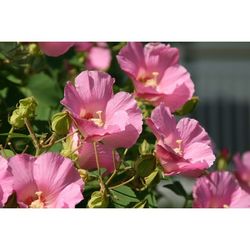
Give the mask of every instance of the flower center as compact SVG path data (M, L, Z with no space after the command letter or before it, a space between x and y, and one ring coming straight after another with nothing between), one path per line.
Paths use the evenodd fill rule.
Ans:
M96 114L97 114L97 118L90 118L89 120L93 121L97 126L101 127L105 124L104 123L101 116L102 116L102 111L97 111Z
M182 155L183 152L181 146L182 140L176 140L176 142L178 146L179 147L174 148L173 150L174 150L176 154L181 155Z
M41 191L39 191L35 193L37 197L37 199L32 201L30 205L28 206L31 208L44 208L45 206L45 200Z
M159 74L159 72L151 72L153 73L149 76L143 76L139 77L139 81L143 83L144 83L144 85L148 87L148 86L155 87L157 86L157 78Z
M83 109L82 111L81 109L80 116L81 118L93 121L97 126L102 127L104 124L104 122L102 118L102 112L104 111L97 111L95 114L91 113L85 113L87 112Z

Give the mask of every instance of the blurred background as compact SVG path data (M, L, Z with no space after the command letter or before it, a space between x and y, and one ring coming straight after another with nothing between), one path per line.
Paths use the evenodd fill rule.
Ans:
M195 84L196 91L195 95L199 96L200 100L192 116L194 118L198 120L207 131L214 142L217 152L226 147L233 156L237 152L242 152L250 150L250 43L200 42L193 43L171 43L171 45L179 48L180 52L182 65L186 67L190 73ZM161 187L167 183L163 182L158 187L161 198L159 198L159 205L163 207L171 207L173 204L182 206L184 201L182 197L176 195L172 192ZM182 183L187 192L191 192L192 186L194 181L191 179L177 177Z

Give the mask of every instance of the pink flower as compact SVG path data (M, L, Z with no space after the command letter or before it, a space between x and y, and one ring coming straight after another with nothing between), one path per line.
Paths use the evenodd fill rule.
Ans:
M0 207L3 207L7 201L9 196L12 194L13 190L13 178L10 172L8 167L8 163L6 159L1 156L0 157Z
M175 118L171 113L169 108L162 103L152 111L151 118L147 118L147 123L153 132L157 139L156 154L164 168L165 175L183 174L192 176L196 176L212 165L215 159L212 148L210 138L206 132L195 119L183 118L176 124Z
M114 95L112 88L115 80L107 73L94 71L84 71L75 78L75 86L69 82L65 87L64 98L61 102L75 119L77 126L84 136L87 142L100 141L115 148L120 147L131 147L137 140L142 130L142 114L131 94L124 92L120 92Z
M27 154L22 154L9 158L9 165L12 171L14 182L14 189L16 193L19 206L25 208L29 207L32 208L72 208L83 199L82 191L84 184L80 177L71 160L63 157L59 154L50 152L43 154L38 157L34 157Z
M107 45L107 43L96 43L96 44L92 42L39 42L40 49L48 56L57 57L67 52L70 48L74 46L76 51L81 52L81 51L86 52L87 52L87 56L86 67L88 69L107 70L109 67L112 59L111 52Z
M190 75L185 68L178 63L179 57L178 49L170 47L171 46L160 43L148 43L144 48L142 43L135 42L131 42L122 48L117 57L119 63L121 67L129 76L133 81L135 87L136 95L139 97L147 100L156 106L162 102L169 107L172 112L183 106L192 96L194 92L194 85L190 77Z
M86 68L90 70L92 69L103 70L101 71L106 70L109 68L112 58L110 50L108 48L98 47L92 47L89 51L86 64Z
M38 43L40 48L46 55L54 57L57 57L64 54L65 53L74 45L74 42L40 42Z
M234 156L234 161L236 168L235 174L239 181L242 186L250 192L250 151L243 153L242 158L239 153Z
M200 208L228 208L226 207L235 208L241 208L250 207L250 195L243 190L239 185L236 179L232 173L228 172L217 172L212 173L207 176L200 177L197 181L193 189L193 194L194 200L193 207Z
M94 147L93 143L89 143L84 141L81 141L80 136L76 133L75 133L71 136L67 138L70 139L70 144L71 146L70 151L75 152L75 153L78 157L78 161L80 168L87 169L85 170L90 170L97 169L97 166L95 154ZM117 165L120 159L119 155L115 150L115 163L113 162L113 149L111 146L99 143L96 144L98 158L100 167L105 168L106 168L109 173L113 172L114 170L114 164L115 164ZM76 130L72 127L69 132L72 133Z

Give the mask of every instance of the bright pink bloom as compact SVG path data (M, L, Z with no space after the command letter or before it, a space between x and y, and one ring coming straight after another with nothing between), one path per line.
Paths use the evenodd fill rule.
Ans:
M8 167L8 163L6 159L1 156L0 157L0 207L3 207L4 205L7 201L9 196L12 194L13 190L13 178L10 172Z
M40 48L46 55L54 57L57 57L64 54L65 53L74 45L74 42L40 42L38 43Z
M193 207L200 208L228 208L226 207L235 208L243 208L250 207L250 195L243 190L239 185L236 179L232 173L223 171L221 172L217 171L212 173L207 176L205 176L198 178L195 185L193 189L193 194L194 200Z
M74 133L71 137L71 150L75 152L75 153L78 157L78 161L80 168L87 169L85 170L90 170L97 169L94 147L93 143L89 143L84 141L81 141L78 134ZM97 143L96 145L97 149L97 153L100 166L100 167L105 168L106 168L109 173L113 172L114 168L113 155L113 148L108 145ZM119 155L116 151L115 154L115 163L117 167L117 165L120 159ZM71 128L70 133L74 132L76 130L73 128Z
M132 79L135 87L136 95L139 97L147 100L156 106L162 102L169 107L172 112L181 107L191 98L194 92L194 85L190 77L190 75L185 68L178 63L179 59L179 53L177 48L173 48L168 45L160 43L150 43L143 47L142 43L135 42L131 42L122 48L117 57L119 63L121 67Z
M83 199L82 191L84 184L77 171L74 167L72 161L56 153L49 152L36 157L26 154L17 155L9 159L9 165L12 171L14 182L14 189L16 193L19 206L25 208L29 207L34 208L72 208Z
M93 69L103 70L107 70L109 68L112 58L111 53L109 48L97 47L92 47L89 51L86 64L86 68L90 70Z
M240 183L245 188L250 191L250 151L243 153L242 158L239 153L234 156L234 161L236 168L235 174L238 179Z
M85 137L86 142L100 141L113 147L113 148L122 147L131 147L137 140L142 130L142 115L140 110L137 106L136 102L131 94L124 92L120 92L114 95L112 88L115 80L107 73L94 71L84 71L75 78L75 86L69 82L65 87L64 98L61 102L71 114L74 118L78 127Z
M147 123L157 138L156 154L164 168L165 175L182 174L195 176L212 165L215 159L212 148L210 139L204 128L203 129L195 119L183 118L176 124L175 118L171 113L169 108L162 103L154 109L151 115L151 118L147 119Z

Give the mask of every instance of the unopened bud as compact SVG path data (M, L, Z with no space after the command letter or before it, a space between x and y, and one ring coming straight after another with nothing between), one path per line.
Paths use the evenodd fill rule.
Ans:
M35 114L36 106L37 108L37 103L34 97L26 97L28 98L21 99L17 108L17 109L14 110L9 120L9 122L13 127L17 128L21 128L25 126L24 118L30 119L34 118Z
M52 129L57 135L62 136L66 135L68 132L70 128L71 122L70 118L67 112L61 112L54 114L52 118L52 126L51 124Z
M91 198L88 202L88 207L91 208L105 208L107 207L109 203L109 199L105 191L96 191L92 193Z
M89 175L87 170L83 169L78 169L78 171L80 175L80 176L83 180L85 183L89 180Z

